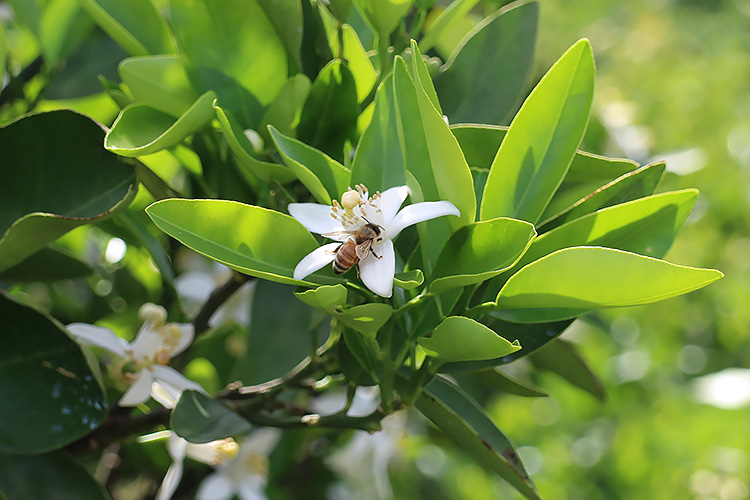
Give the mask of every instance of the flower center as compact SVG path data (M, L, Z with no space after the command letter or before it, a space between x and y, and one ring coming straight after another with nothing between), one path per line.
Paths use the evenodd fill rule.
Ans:
M336 200L332 200L331 217L340 222L346 230L355 230L367 224L371 217L367 212L381 212L380 205L381 193L377 192L370 198L367 188L362 184L357 184L354 191L351 187L341 196L341 204Z

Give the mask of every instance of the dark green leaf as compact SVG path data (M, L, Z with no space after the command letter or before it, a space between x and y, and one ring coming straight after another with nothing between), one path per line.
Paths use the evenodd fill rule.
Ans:
M588 392L598 399L603 401L606 396L604 386L597 376L593 373L572 343L557 338L530 356L534 365L538 368L553 372L561 376L574 385Z
M54 321L38 312L17 302L4 294L0 294L0 317L5 319L0 341L0 399L3 403L0 407L0 452L34 454L57 449L87 434L97 427L107 413L107 403L103 392L80 348Z
M129 205L136 193L136 182L134 169L103 148L104 131L101 126L85 116L71 111L62 110L22 117L0 129L0 142L3 146L3 180L0 184L0 233L5 233L0 242L0 270L7 269L18 263L75 227L113 215Z
M348 328L343 328L343 340L351 353L357 360L366 373L371 376L374 380L378 381L378 374L380 370L380 362L381 354L379 346L376 340L368 336L363 335Z
M8 500L109 500L109 496L106 491L86 470L83 466L66 453L59 451L48 454L32 456L14 455L0 453L0 488Z
M269 145L272 139L268 130L268 125L272 125L282 133L291 137L296 137L296 128L299 122L302 109L309 93L312 85L309 79L304 74L298 74L293 77L289 78L284 86L269 107L264 116L258 132Z
M251 425L247 421L225 405L200 392L187 389L181 396L172 412L171 419L171 426L175 433L187 440L196 443L204 443L243 433L251 429Z
M53 282L66 279L73 279L87 276L93 273L93 269L88 265L65 252L51 247L47 247L32 255L23 261L10 268L0 272L0 281L41 282Z
M536 37L539 9L537 2L515 3L507 9L500 10L483 21L465 36L434 82L445 113L452 123L476 123L499 124L506 120L519 101L532 65Z
M338 60L334 60L327 64L320 72L313 84L302 111L297 129L297 137L303 142L326 153L339 161L343 161L344 144L347 140L354 144L359 109L355 81L347 65Z
M479 464L508 482L529 500L541 500L513 445L508 439L495 425L486 413L475 401L456 385L441 376L437 376L427 387L416 403L417 409L439 428L454 440L460 448L473 457Z
M496 368L491 368L478 371L472 374L473 378L488 387L496 390L525 397L545 397L549 395L537 388L525 383L519 381Z

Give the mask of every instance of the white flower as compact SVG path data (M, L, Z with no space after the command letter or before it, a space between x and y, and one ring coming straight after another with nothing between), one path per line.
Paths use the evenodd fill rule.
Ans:
M231 438L227 438L204 443L191 443L171 432L167 431L169 435L167 446L170 455L173 460L156 495L155 500L167 500L171 499L181 480L183 472L183 463L186 456L196 461L215 466L219 465L235 457L239 451L239 445Z
M356 191L350 190L343 194L341 205L335 199L332 206L308 203L294 203L289 205L289 213L310 231L333 239L338 242L324 245L310 253L299 262L294 271L294 279L300 280L335 260L337 247L349 240L355 240L356 231L369 223L379 226L380 234L372 241L371 251L358 262L359 275L365 285L374 292L384 297L391 297L395 270L395 255L392 241L405 227L445 215L461 216L459 211L450 201L424 202L409 205L398 211L408 194L408 186L395 187L369 197L367 190L363 185L358 185Z
M242 500L267 500L265 489L268 480L269 462L268 457L280 438L280 430L273 428L263 428L252 433L240 443L239 452L236 457L219 465L214 473L206 477L200 485L196 495L197 500L229 500L235 495Z
M101 347L120 357L115 374L118 378L122 378L129 386L118 403L122 406L136 406L148 400L150 396L164 406L171 408L184 390L191 389L205 392L200 385L188 379L168 365L171 358L185 350L193 341L194 331L192 324L165 323L167 312L163 307L148 303L140 307L139 314L144 323L133 342L129 343L107 328L81 323L69 324L67 328L79 343Z

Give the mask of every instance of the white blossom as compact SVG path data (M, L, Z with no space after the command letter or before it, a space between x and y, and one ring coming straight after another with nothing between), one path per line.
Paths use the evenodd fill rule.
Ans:
M391 297L395 270L395 255L392 240L405 228L414 224L447 215L460 216L460 212L450 201L424 202L412 204L400 209L409 192L407 186L394 187L381 193L377 191L371 198L364 185L358 185L356 190L351 189L342 195L341 205L334 199L332 206L309 203L294 203L289 205L289 213L310 231L328 237L337 242L324 245L310 253L299 262L294 271L294 279L300 280L335 260L337 247L349 240L355 240L356 231L369 223L378 226L381 232L373 242L369 254L358 262L359 275L363 282L370 290L383 297Z
M144 322L133 342L129 343L108 328L82 323L72 323L66 327L79 343L87 345L100 347L116 355L118 360L112 371L117 378L126 382L129 386L117 404L123 406L137 406L152 397L165 407L171 408L184 390L191 389L205 392L200 385L188 379L168 365L172 357L184 351L192 342L195 330L191 324L166 323L167 312L163 307L148 303L140 308L139 315Z

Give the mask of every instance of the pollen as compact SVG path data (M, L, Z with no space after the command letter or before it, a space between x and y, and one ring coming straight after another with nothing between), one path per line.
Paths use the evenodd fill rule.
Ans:
M157 364L164 366L168 365L171 358L170 353L164 347L160 347L156 352L154 356L154 359Z

